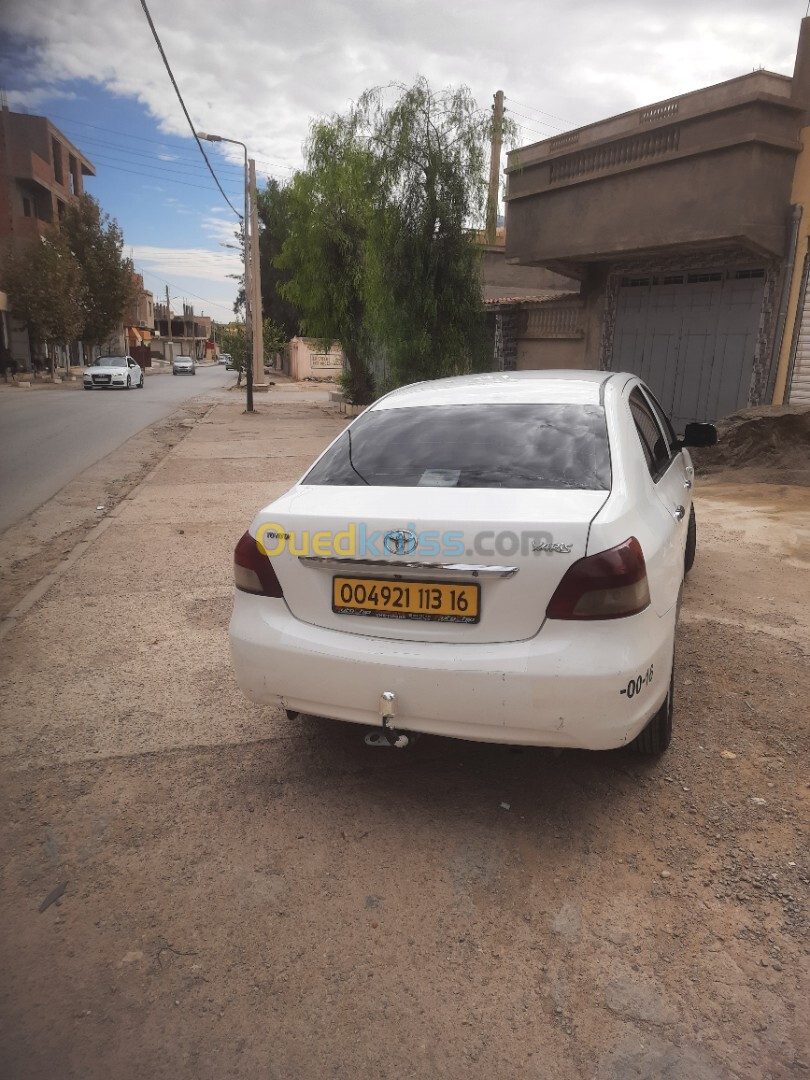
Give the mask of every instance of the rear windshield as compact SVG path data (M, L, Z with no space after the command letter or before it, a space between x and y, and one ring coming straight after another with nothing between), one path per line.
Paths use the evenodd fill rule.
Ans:
M592 405L558 404L477 404L389 409L364 413L335 443L305 477L302 483L312 485L428 486L435 487L610 490L611 476L607 433L603 407Z

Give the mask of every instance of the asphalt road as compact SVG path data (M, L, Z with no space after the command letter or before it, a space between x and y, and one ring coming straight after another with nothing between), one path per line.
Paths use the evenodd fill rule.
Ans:
M173 377L170 373L147 377L143 390L85 392L80 389L57 388L6 392L0 396L0 529L6 528L34 510L71 480L149 425L168 416L186 401L209 391L232 385L236 376L220 367L201 367L194 377Z

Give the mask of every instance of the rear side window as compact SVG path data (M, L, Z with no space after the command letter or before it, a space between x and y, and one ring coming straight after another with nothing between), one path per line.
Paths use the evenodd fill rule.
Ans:
M670 458L680 451L674 431L670 422L657 399L648 388L645 387L644 396L651 408L663 432L668 445Z
M304 485L366 485L375 486L610 490L611 476L607 431L603 407L592 405L557 404L477 404L372 410L363 415L339 439L304 478Z
M655 480L667 469L670 460L669 447L650 406L638 388L634 388L630 393L629 402L632 415L642 446L650 473Z

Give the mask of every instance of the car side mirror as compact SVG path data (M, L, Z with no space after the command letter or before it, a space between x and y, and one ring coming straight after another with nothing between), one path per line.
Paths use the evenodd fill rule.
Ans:
M694 448L714 446L717 442L717 432L716 428L713 424L693 422L686 425L684 435L679 441L680 447L696 447Z

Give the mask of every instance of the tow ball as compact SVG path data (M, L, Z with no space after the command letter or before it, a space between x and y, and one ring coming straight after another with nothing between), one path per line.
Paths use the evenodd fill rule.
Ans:
M397 731L394 723L398 712L398 706L396 693L392 691L383 691L380 696L379 709L383 731L375 730L367 734L364 741L371 746L392 746L399 749L403 749L409 746L417 736L413 733Z

